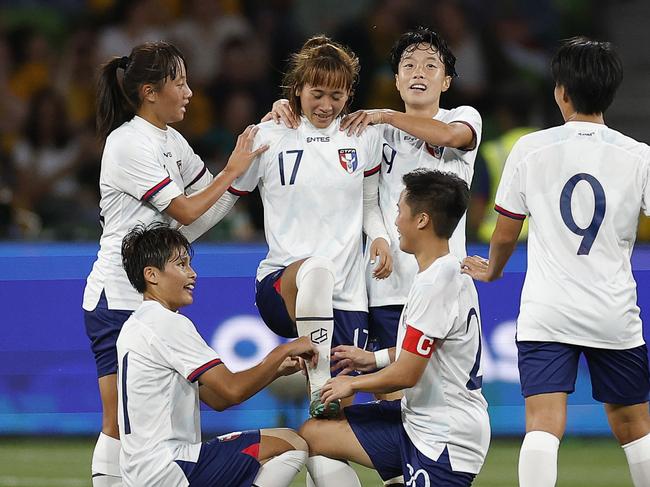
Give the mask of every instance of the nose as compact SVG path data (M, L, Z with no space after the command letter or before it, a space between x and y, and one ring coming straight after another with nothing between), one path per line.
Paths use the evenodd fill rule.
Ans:
M193 92L190 88L188 84L187 86L186 84L187 94L186 96L188 100L189 99L193 96Z
M328 112L332 110L332 105L331 101L329 97L326 96L321 99L321 101L319 108L323 111Z
M187 271L189 276L190 277L194 279L197 277L197 273L195 271L191 266L192 265L188 265Z
M413 76L419 78L420 78L424 77L423 72L423 67L420 65L416 65L416 66L413 72Z

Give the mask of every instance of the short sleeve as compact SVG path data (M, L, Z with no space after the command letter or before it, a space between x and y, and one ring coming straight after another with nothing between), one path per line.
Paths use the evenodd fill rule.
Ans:
M478 111L474 108L470 106L462 106L455 109L449 122L450 123L461 123L466 125L472 132L474 136L474 142L471 146L458 149L467 152L477 150L481 142L482 128L482 119Z
M364 177L372 176L380 171L382 160L383 142L384 142L382 130L375 126L366 127L367 140L367 162L364 168Z
M193 150L185 138L175 130L175 135L181 148L181 175L183 182L185 193L190 194L199 190L207 186L212 180L212 175L201 158Z
M446 269L438 275L434 283L415 283L408 301L405 319L406 325L418 330L428 337L434 339L444 339L449 334L458 314L457 281L451 278L452 269Z
M183 193L182 189L177 186L171 178L165 167L158 161L150 144L143 140L127 143L119 139L111 139L111 146L104 150L109 152L106 156L114 169L112 183L121 191L132 196L137 199L150 203L160 211L164 211L173 199Z
M508 217L519 220L525 219L529 212L526 204L525 183L525 169L526 167L524 162L525 152L521 138L514 146L507 159L504 168L495 198L495 210L501 214Z
M216 352L202 338L191 321L185 316L177 314L170 322L156 328L156 335L152 340L151 347L158 355L157 359L164 363L166 363L189 381L194 382L207 370L222 363Z
M646 216L650 216L650 157L648 157L645 161L644 179L642 201L642 210ZM646 153L650 156L650 155L650 151Z

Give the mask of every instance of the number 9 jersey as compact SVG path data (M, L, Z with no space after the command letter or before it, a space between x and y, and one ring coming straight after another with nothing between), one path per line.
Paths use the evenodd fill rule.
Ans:
M650 216L650 147L603 125L587 122L569 122L563 125L524 136L515 145L506 163L496 196L496 211L510 218L523 219L530 215L528 245L528 268L522 294L517 330L517 341L552 341L597 348L626 349L639 346L644 343L634 280L630 260L635 240L640 209Z
M247 194L258 185L264 208L264 226L269 252L258 268L256 280L261 281L264 277L298 260L312 256L325 256L334 263L335 277L333 304L335 309L350 311L368 311L362 252L363 188L364 177L378 177L381 162L382 138L377 128L369 127L359 136L349 136L339 130L340 118L324 129L317 129L303 116L299 127L294 130L270 121L258 125L260 129L255 139L254 147L267 143L271 148L256 159L246 173L234 182L229 191L236 195Z

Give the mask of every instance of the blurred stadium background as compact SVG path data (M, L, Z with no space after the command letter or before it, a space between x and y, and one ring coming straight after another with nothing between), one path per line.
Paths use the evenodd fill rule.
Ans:
M456 53L459 76L442 99L442 107L472 104L483 114L483 144L477 161L468 226L469 253L486 254L485 241L490 232L491 198L503 152L520 132L562 122L553 102L548 63L559 40L579 33L614 42L623 58L626 79L606 119L608 125L642 141L650 142L650 58L639 53L650 43L650 4L645 0L353 0L0 0L0 231L0 292L5 308L0 325L0 486L90 485L87 475L94 437L100 426L100 406L92 357L84 331L80 304L84 281L96 253L100 227L98 221L98 182L101 147L94 136L94 75L98 65L112 56L124 56L140 41L164 39L178 44L187 56L193 97L186 120L177 126L215 174L225 163L238 133L265 113L280 94L279 85L285 59L311 35L323 32L352 47L362 60L361 79L354 98L354 108L402 108L385 55L399 34L414 25L429 25L442 33ZM246 368L278 342L260 321L253 303L253 276L264 251L261 205L256 196L241 199L226 220L201 239L195 261L200 278L195 304L186 311L232 368ZM523 430L524 416L517 375L514 325L526 258L522 245L501 282L479 288L483 318L485 390L496 438L484 472L477 480L478 487L516 485L517 439ZM560 485L631 485L622 453L607 436L608 426L601 407L592 401L583 366L577 392L570 399L568 440L560 457ZM210 434L259 426L299 425L305 416L301 378L259 394L245 405L224 413L203 412L204 431ZM650 222L642 218L634 261L641 308L650 309ZM364 471L364 485L377 485L376 477Z

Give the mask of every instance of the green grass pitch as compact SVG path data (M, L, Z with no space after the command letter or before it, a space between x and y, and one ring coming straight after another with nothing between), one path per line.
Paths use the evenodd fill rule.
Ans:
M0 437L0 487L90 487L89 470L94 438L10 438ZM560 449L558 482L556 487L632 487L631 481L623 452L613 439L578 439L569 437L563 441ZM474 483L474 487L508 487L517 485L516 476L519 440L495 439L492 443L485 466ZM359 467L357 471L363 486L382 486L374 471ZM291 486L304 486L304 471Z

